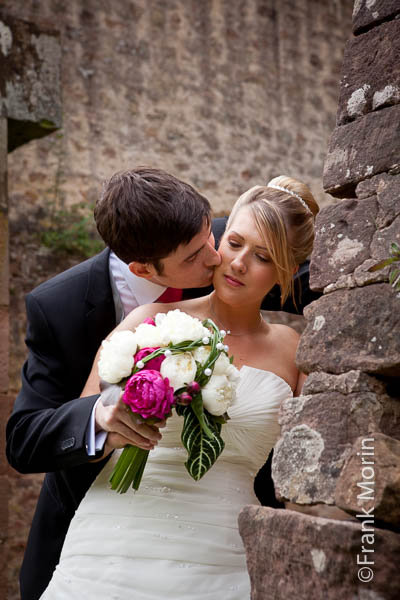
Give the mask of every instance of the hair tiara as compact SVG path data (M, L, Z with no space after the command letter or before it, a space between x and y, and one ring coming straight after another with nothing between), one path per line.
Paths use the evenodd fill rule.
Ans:
M300 195L285 187L273 184L267 184L267 187L282 191L298 199L306 210L312 214L313 214L311 210L307 204L304 200Z

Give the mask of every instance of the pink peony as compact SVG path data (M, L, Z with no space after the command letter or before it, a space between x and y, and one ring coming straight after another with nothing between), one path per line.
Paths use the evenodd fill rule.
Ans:
M122 400L126 404L131 408L132 412L139 414L145 419L152 417L163 419L170 413L174 400L173 389L169 384L168 378L164 379L158 371L145 369L134 374L128 381L126 385Z
M146 318L143 322L143 323L148 324L155 326L156 326L156 324L153 318L147 317L149 318Z
M162 354L157 357L152 359L145 363L144 369L148 369L153 370L160 371L161 365L166 355ZM159 348L152 348L148 347L140 350L135 354L134 359L135 365L139 361L146 357L153 352Z
M199 393L201 389L200 385L195 380L187 385L187 392L192 395L195 395Z

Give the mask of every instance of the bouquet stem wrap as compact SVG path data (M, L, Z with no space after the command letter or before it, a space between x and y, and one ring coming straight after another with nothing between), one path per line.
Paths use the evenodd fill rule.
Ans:
M109 480L111 484L111 489L115 490L120 493L125 493L131 486L136 492L139 488L144 470L148 459L149 451L128 444L123 450L114 468Z

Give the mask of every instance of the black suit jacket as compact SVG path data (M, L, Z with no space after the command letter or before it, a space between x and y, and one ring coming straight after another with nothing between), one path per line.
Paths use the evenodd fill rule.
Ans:
M29 351L28 358L22 370L22 387L7 425L7 457L13 467L21 473L46 472L29 536L20 577L22 600L33 600L41 596L57 563L69 523L84 494L106 462L91 463L86 449L85 436L93 406L98 396L79 398L101 341L115 327L115 312L108 267L109 249L100 254L45 282L28 295L26 299L28 326L26 341Z
M98 396L79 398L90 371L96 353L101 342L115 326L115 311L109 275L109 249L66 271L37 287L26 298L28 325L26 341L29 353L22 371L22 387L7 425L7 456L11 465L21 473L46 472L29 536L20 576L21 600L36 600L44 591L56 566L70 521L81 500L107 459L92 463L86 451L85 436L93 406ZM267 465L258 494L262 490L264 504L274 505L275 499L270 471ZM213 221L213 230L218 244L225 227L226 218ZM192 291L191 296L201 295L205 290Z

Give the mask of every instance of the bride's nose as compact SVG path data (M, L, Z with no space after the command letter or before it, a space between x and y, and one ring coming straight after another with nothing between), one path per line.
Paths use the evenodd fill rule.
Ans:
M240 273L245 273L247 269L246 263L243 255L240 254L235 256L231 263L231 267L235 270Z

